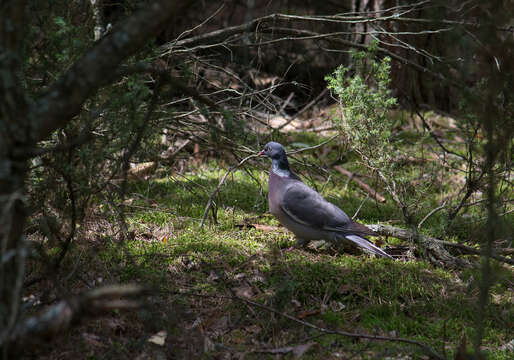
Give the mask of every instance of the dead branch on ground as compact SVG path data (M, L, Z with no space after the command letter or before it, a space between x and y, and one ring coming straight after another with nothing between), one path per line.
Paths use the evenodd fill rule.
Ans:
M402 338L356 333L338 330L333 330L318 326L304 320L299 319L291 315L287 314L269 306L255 302L249 299L234 294L230 296L216 295L215 298L236 300L247 304L248 305L273 313L290 320L296 323L315 330L321 333L329 335L337 335L357 339L367 339L373 341L378 341L397 342L404 343L416 346L420 348L428 354L434 359L445 360L445 358L427 345L418 341L406 338ZM175 292L176 295L200 297L213 297L213 295L207 295L189 292ZM283 351L276 351L276 353L282 353L286 350L284 347Z
M86 317L98 316L103 313L117 309L132 309L140 307L143 303L136 298L141 297L145 292L144 288L138 285L130 284L126 285L116 285L100 287L79 295L61 301L56 304L51 306L41 314L30 317L19 323L11 334L0 340L0 347L7 343L16 343L18 346L34 344L45 341L67 330L76 323Z
M479 255L481 254L480 250L461 244L442 240L418 233L417 235L422 242L429 246L429 250L435 247L440 248L448 248L450 252L458 254L473 255ZM380 235L393 237L413 243L415 241L416 235L414 232L409 230L380 224L374 224L372 225L366 225L371 229ZM509 255L510 250L503 251L502 249L495 249L495 250L491 257L497 261L514 265L514 260L498 254ZM468 266L470 264L466 262L461 264Z

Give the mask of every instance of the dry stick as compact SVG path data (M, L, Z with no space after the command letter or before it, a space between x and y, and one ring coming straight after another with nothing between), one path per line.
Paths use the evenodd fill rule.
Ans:
M386 199L380 194L375 190L361 180L357 177L356 178L356 174L349 171L338 165L334 166L334 168L340 172L342 174L347 176L352 180L353 180L360 186L365 190L378 201L382 203L386 203Z
M351 219L354 220L356 218L365 202L369 197L369 193L361 202L358 208L354 214Z
M433 215L446 207L446 202L443 203L443 204L438 207L437 207L432 210L419 222L418 226L417 227L419 231L426 220L427 220Z
M340 135L337 134L322 142L316 145L308 147L306 147L296 150L288 152L287 153L288 155L295 154L297 153L315 149L320 147L330 142Z
M252 158L258 157L258 155L254 154L253 154L246 157L237 164L233 166L224 174L215 190L211 193L204 211L199 228L201 229L204 225L208 212L210 209L212 205L214 196L215 196L223 185L226 180L226 179L231 172L239 167L248 160Z
M230 27L214 31L178 41L169 43L162 46L165 51L161 56L167 55L172 52L180 52L178 48L190 46L194 46L198 43L215 40L219 38L224 38L223 42L212 45L208 45L209 47L218 46L227 46L228 42L226 39L233 35L252 31L282 33L304 37L300 38L277 39L280 41L316 39L324 38L328 41L363 50L367 50L368 46L343 39L334 34L321 34L306 30L301 30L286 28L266 27L266 23L274 23L278 20L289 22L306 20L304 21L338 22L342 21L326 18L304 17L291 16L280 14L273 14L256 19L244 24ZM457 87L462 88L464 85L446 78L441 74L433 71L408 59L394 53L382 47L378 47L377 51L386 55L402 63L410 66L422 73L427 74ZM384 18L375 18L371 19L352 19L349 23L363 22L364 20L371 21L387 20ZM274 40L261 42L253 44L246 44L243 46L260 46L278 41L276 39ZM196 49L189 47L186 51L192 51Z
M283 103L279 111L280 114L282 114L289 103L295 94L294 92L291 92L284 102Z
M241 301L249 305L263 309L281 316L300 324L318 331L324 334L339 335L354 338L361 338L379 341L383 341L400 342L418 346L435 358L441 360L446 360L446 358L441 355L427 345L417 341L405 338L398 338L365 334L353 333L344 331L332 330L317 326L313 324L282 312L268 306L253 301L246 298L235 295L228 296L224 295L215 295L213 296L219 299L229 299ZM190 292L178 292L172 291L176 295L191 296L205 298L211 298L213 295L202 294Z
M277 34L281 33L294 36L286 39L276 39L253 44L248 44L248 46L261 46L265 44L271 44L281 41L322 39L331 42L345 46L355 48L366 51L370 48L366 45L357 43L334 36L334 34L321 34L307 30L272 27L268 29L265 29ZM431 70L408 59L398 55L382 47L377 47L377 51L403 64L408 65L420 72L431 76L449 84L453 85L458 88L463 88L464 85L456 81L447 78L440 73Z
M390 341L406 343L420 347L433 357L441 360L445 360L445 358L427 345L417 341L405 338L398 338L382 336L354 333L344 331L332 330L320 327L308 322L298 319L295 317L279 311L275 309L239 296L233 296L233 298L251 305L279 315L300 324L326 334L331 334L344 336L354 338L362 338L379 341Z
M327 93L328 89L329 88L325 88L325 89L299 111L286 122L278 127L277 130L279 131L290 123L295 119L297 118L315 104Z
M114 285L97 288L61 301L49 307L40 314L22 320L10 334L0 337L0 347L7 342L12 342L16 341L20 344L28 345L41 341L45 341L49 338L67 330L76 322L84 317L91 316L96 316L104 312L116 309L132 309L140 307L143 303L139 300L145 293L147 289L135 284L128 284L124 285Z

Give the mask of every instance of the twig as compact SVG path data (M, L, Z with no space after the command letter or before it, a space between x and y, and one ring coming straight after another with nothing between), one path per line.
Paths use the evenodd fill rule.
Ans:
M342 174L347 176L352 180L353 180L361 187L365 190L373 197L378 201L382 203L386 203L386 198L385 198L375 190L361 180L353 173L349 171L338 165L334 166L334 168Z
M369 193L361 202L358 208L352 217L352 220L356 218L360 211L363 205L368 198L369 198Z
M443 203L443 204L436 208L432 210L419 222L418 227L417 225L418 230L420 230L424 222L428 219L433 215L446 207L446 202Z
M252 158L258 157L258 155L254 154L253 154L246 157L237 164L233 166L224 174L215 190L211 193L204 211L199 228L202 229L205 223L206 218L209 211L212 205L214 197L218 192L223 185L226 180L226 179L231 172L239 167L243 164L248 160Z
M66 330L74 323L86 316L94 316L106 311L117 309L133 309L141 306L140 301L127 299L119 299L122 297L134 298L143 295L145 289L138 285L132 285L117 285L101 287L59 302L40 314L26 319L18 324L12 333L5 337L0 338L0 346L6 343L15 341L19 344L31 344L48 338Z
M283 113L285 109L288 105L294 96L296 94L293 92L292 91L286 99L281 106L279 110L279 113Z
M441 360L445 360L445 358L427 345L417 341L405 338L398 338L365 334L347 332L345 331L332 330L317 326L313 324L282 312L270 307L239 296L233 296L233 298L248 304L284 317L292 321L302 325L316 330L326 334L340 335L342 336L354 338L361 338L379 341L389 341L406 343L418 346L435 358Z
M439 138L434 132L430 125L426 120L424 116L416 109L416 115L417 113L419 119L422 121L423 125L427 130L428 131L430 136L434 139L440 148L446 153L451 154L460 158L463 160L467 161L468 159L464 156L449 149L443 144Z
M209 43L205 47L211 47L220 46L227 47L230 41L229 40L233 35L251 32L267 32L275 34L281 33L294 36L242 45L243 46L261 46L265 44L270 44L282 41L317 39L322 39L348 47L364 50L368 49L367 45L353 42L342 38L341 33L322 34L306 30L302 30L283 27L282 28L269 26L268 24L274 24L278 22L283 22L290 23L298 21L303 21L349 23L353 24L358 23L394 20L399 17L396 14L392 16L380 17L353 17L343 18L339 16L335 17L300 16L280 14L277 13L265 16L240 25L225 28L163 45L164 52L161 56L167 55L173 52L179 53L183 47L188 52L203 48L199 43ZM390 51L383 47L378 47L377 51L413 68L422 73L427 74L440 80L460 88L465 86L452 80L437 72L432 71L429 69L395 53ZM212 44L212 42L223 38L220 43Z
M325 88L321 93L317 95L314 99L307 104L299 111L293 116L283 124L278 127L277 130L279 131L283 128L289 124L295 119L297 118L315 104L327 93L328 89L329 88Z
M434 359L445 360L447 359L441 355L427 345L418 341L405 338L399 338L382 336L356 333L346 332L347 331L332 330L321 327L282 312L266 305L258 303L246 298L235 295L228 296L224 295L211 295L188 292L173 291L173 293L177 295L207 298L215 297L219 299L227 299L238 300L254 307L260 308L286 318L292 321L320 332L324 334L333 335L339 335L354 338L360 338L378 341L383 341L400 342L415 345L421 348L431 355Z
M295 154L301 152L315 149L320 147L328 143L340 135L335 135L323 142L313 146L301 148L301 149L296 150L288 152L287 153L288 155Z

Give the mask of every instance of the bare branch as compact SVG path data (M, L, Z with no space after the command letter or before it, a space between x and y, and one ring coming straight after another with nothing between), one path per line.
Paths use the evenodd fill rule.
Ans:
M47 93L37 101L31 115L32 125L31 138L35 141L39 141L49 136L52 131L62 126L74 116L80 112L83 103L101 87L112 81L111 75L123 60L134 53L144 45L146 41L164 27L171 16L181 11L192 3L187 1L173 1L161 0L155 2L128 19L107 35L94 47L75 63L73 67L65 73L63 77L54 84Z
M411 339L390 337L348 332L337 330L332 330L318 326L290 315L282 312L270 307L239 296L234 296L232 297L240 301L286 318L294 322L326 334L339 335L352 338L360 338L378 341L400 342L414 345L419 347L436 359L445 360L445 358L427 345Z
M443 204L433 209L419 222L418 226L417 227L419 231L426 220L427 220L436 213L446 207L446 202L443 203Z
M209 197L208 201L203 214L199 228L201 229L204 225L207 217L208 212L212 206L213 200L215 196L219 191L223 185L226 180L226 179L231 172L238 168L247 161L252 158L258 157L258 155L254 154L248 156L243 159L237 164L228 169L227 171L221 179L218 185Z
M353 173L345 169L340 166L334 166L334 168L342 174L348 176L350 180L354 180L357 184L365 190L373 197L378 201L382 203L386 203L386 199L380 194L375 190L358 178L355 173Z
M26 319L18 324L12 333L0 339L0 347L7 342L15 342L19 345L30 344L45 340L62 332L70 328L74 322L75 323L87 316L97 316L106 311L114 309L133 309L141 306L141 302L133 299L133 298L142 296L146 290L138 285L115 285L98 288L90 291L61 301L50 307L43 313ZM127 297L132 299L122 300L118 299L121 297Z

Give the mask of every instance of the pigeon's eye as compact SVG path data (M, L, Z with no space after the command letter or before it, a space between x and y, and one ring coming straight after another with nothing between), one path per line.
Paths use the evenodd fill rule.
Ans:
M272 148L268 147L264 150L266 151L270 151L271 149Z

